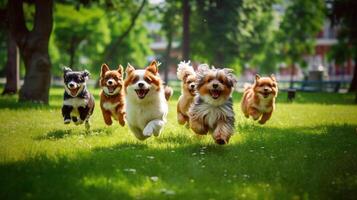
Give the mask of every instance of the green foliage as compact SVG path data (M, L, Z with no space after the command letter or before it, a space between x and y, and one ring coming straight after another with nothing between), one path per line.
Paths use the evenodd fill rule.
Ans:
M58 61L59 63L54 62L54 68L58 69L64 66L70 65L71 56L73 56L73 69L79 69L88 68L93 69L93 65L95 61L101 59L100 55L104 50L106 46L110 41L110 31L108 22L104 10L94 6L90 8L81 7L78 11L74 6L70 5L56 4L55 11L54 37L56 46L62 52Z
M357 23L356 19L357 15L356 13L357 5L356 1L350 0L334 0L330 2L332 7L329 10L329 16L334 26L338 26L338 44L334 45L334 46L330 52L329 57L332 61L332 59L339 64L340 64L352 58L357 59Z
M234 92L234 109L236 113L236 133L231 139L230 144L222 147L214 144L210 135L198 137L191 131L176 123L176 110L177 98L170 99L168 121L161 135L144 141L137 140L127 127L120 127L118 123L109 127L104 124L99 106L96 107L92 120L92 131L86 132L84 126L64 125L60 113L63 89L51 89L50 106L39 106L35 104L16 103L14 97L0 97L0 118L2 125L0 132L0 199L206 199L352 199L356 196L357 160L357 142L356 138L357 108L353 103L353 94L299 93L294 103L285 103L286 93L280 93L278 100L277 109L268 123L262 126L251 120L245 119L239 108L239 101L242 95ZM97 99L97 105L99 90L90 89Z
M292 64L296 63L301 61L304 54L312 54L314 51L315 38L318 32L321 31L325 17L325 2L322 0L313 1L307 0L296 0L289 3L285 12L282 23L280 25L280 29L277 34L276 39L279 44L280 55L287 63Z

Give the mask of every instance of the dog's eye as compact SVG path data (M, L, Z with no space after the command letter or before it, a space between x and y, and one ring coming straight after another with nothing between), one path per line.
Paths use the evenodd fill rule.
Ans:
M207 79L207 82L211 82L213 79L214 78L210 77Z
M132 81L132 84L135 84L139 79L140 78L136 76Z
M218 81L222 84L224 84L224 80L221 78L219 78Z
M147 77L145 77L144 80L148 83L150 84L151 83L151 79L150 79Z

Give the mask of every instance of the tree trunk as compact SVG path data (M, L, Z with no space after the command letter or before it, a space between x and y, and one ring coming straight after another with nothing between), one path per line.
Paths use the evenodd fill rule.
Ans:
M49 98L50 74L51 64L48 51L49 38L52 30L53 20L53 0L48 0L44 1L38 0L33 1L35 5L34 28L30 31L26 28L23 10L23 0L12 0L8 2L8 16L10 29L11 33L20 49L20 53L24 61L25 66L25 70L24 84L20 90L19 101L30 101L40 103L48 103Z
M70 56L70 61L69 66L72 67L73 67L74 63L75 53L76 45L77 45L75 41L75 38L73 37L72 36L71 40L69 52Z
M190 50L190 33L189 29L190 15L190 9L189 0L183 0L183 35L182 48L183 60L189 60L190 54L189 50Z
M164 80L165 84L168 84L169 80L168 78L169 72L171 61L171 57L172 41L172 33L169 33L168 36L168 41L166 49L165 57L166 65L165 63L164 74Z
M18 90L19 86L19 51L15 41L11 35L9 31L8 33L7 44L7 53L6 74L6 82L2 95L10 94L16 94Z
M349 92L357 92L357 56L356 56L354 64L355 64L354 69L353 77L349 88Z

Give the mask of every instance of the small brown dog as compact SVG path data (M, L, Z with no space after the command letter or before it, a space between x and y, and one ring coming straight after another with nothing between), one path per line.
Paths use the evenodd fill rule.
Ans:
M178 79L182 81L181 84L181 95L179 98L177 106L177 119L179 124L183 125L186 123L187 128L189 128L189 119L188 112L191 105L194 99L196 92L196 74L193 68L190 64L190 61L186 62L181 61L178 65L177 71L177 75Z
M278 93L278 90L276 78L272 75L269 77L261 77L257 74L255 78L255 81L253 85L249 85L245 86L244 91L243 97L241 103L241 108L246 118L247 117L252 116L253 119L256 120L260 118L259 123L264 125L268 119L269 120L275 108L275 99Z
M124 107L125 103L124 94L123 71L123 68L120 64L117 70L110 70L108 65L104 64L101 66L100 85L102 89L100 96L100 104L104 120L107 125L112 125L112 116L116 121L117 119L122 127L126 124L124 119L125 115L125 111Z

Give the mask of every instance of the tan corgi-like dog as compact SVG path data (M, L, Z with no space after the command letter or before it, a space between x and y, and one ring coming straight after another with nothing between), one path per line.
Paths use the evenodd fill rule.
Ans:
M168 100L172 94L172 90L169 86L164 86L160 77L158 69L159 63L154 60L151 64L144 69L136 69L128 63L126 70L126 75L124 84L126 103L126 117L127 123L130 129L139 140L144 140L152 136L159 136L166 122L168 111Z
M188 111L194 99L196 92L196 74L193 68L190 64L190 61L186 62L180 62L178 65L177 72L177 76L180 81L181 79L181 95L179 98L177 106L177 119L179 124L184 125L186 122L186 125L189 129L189 118Z
M101 68L100 83L102 90L100 94L100 104L104 120L107 125L112 125L112 117L119 122L121 126L125 126L125 110L124 105L125 107L124 91L123 72L123 68L120 64L117 70L110 70L107 64L103 64Z
M259 122L261 124L265 124L267 120L271 118L272 114L275 109L275 100L277 96L278 92L277 82L274 75L267 77L261 77L257 74L255 78L255 81L253 85L249 85L249 84L245 86L244 91L243 97L241 103L241 108L244 114L248 119L250 115L254 120L260 119Z

